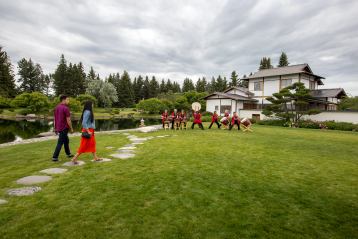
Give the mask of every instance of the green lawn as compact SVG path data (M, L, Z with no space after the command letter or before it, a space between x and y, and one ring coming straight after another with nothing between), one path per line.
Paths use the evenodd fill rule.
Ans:
M253 133L211 129L213 130L163 131L145 134L135 133L141 136L170 134L178 137L156 138L138 146L136 158L116 161L101 164L89 162L90 156L81 157L88 163L82 167L72 168L65 174L57 176L50 182L42 185L43 191L28 197L8 197L5 190L18 186L14 181L21 177L38 174L38 170L61 165L50 162L54 141L0 148L0 198L8 200L8 204L0 205L0 238L358 238L358 215L358 133L260 126L255 126ZM105 146L119 147L130 142L125 135L97 135L99 155L107 157L114 150L106 150ZM71 145L73 150L78 146L79 138L71 138Z

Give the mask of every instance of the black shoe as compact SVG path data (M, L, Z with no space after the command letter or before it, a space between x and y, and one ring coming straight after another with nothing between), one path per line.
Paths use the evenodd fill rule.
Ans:
M58 158L52 158L53 163L54 162L58 162L59 161Z
M68 158L73 158L75 156L72 154L67 155Z

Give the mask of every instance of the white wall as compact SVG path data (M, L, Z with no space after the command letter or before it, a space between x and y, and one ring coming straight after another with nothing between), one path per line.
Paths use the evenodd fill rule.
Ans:
M240 90L234 89L231 90L225 93L240 95L241 96L247 97L248 96L247 93L244 92Z
M316 121L331 121L333 120L337 122L345 122L354 123L358 124L358 112L336 112L332 111L334 112L321 112L320 114L308 116L305 116L305 119L308 119ZM269 118L262 114L260 110L240 110L239 113L239 117L241 118L245 117L250 118L252 118L252 114L260 114L260 118L261 120L265 119L269 119Z
M220 100L218 99L210 99L206 100L206 111L213 112L215 111L215 106L217 105L219 107L218 112L220 109Z
M264 79L264 96L272 96L272 94L279 92L280 82L279 77L269 77Z
M332 111L334 112L321 112L320 114L308 116L304 117L307 119L310 119L316 121L326 121L333 120L337 122L343 122L358 123L358 112L336 112Z

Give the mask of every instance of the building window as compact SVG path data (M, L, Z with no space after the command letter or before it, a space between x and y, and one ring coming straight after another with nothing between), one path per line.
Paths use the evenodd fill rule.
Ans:
M255 103L243 103L243 108L244 110L248 110L257 109L258 107L256 106L259 106Z
M224 114L227 109L230 115L231 113L231 105L221 105L220 108L220 114Z
M310 81L309 84L309 88L310 90L314 90L315 88L315 82L314 81Z
M292 79L282 79L281 82L281 89L285 88L291 85L292 85Z
M263 82L261 81L259 82L254 82L254 91L262 91L263 86Z
M215 111L218 111L219 110L219 106L217 104L215 107Z

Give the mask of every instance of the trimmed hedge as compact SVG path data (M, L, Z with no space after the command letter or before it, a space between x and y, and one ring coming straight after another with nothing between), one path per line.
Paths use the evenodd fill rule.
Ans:
M345 122L325 121L322 122L309 120L303 120L298 123L298 128L323 129L337 130L346 131L353 131L357 132L358 130L358 124L349 123ZM284 127L288 127L290 123L288 123L283 120L263 120L256 122L260 125L279 126Z

